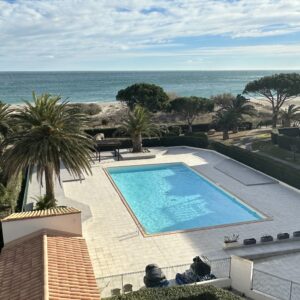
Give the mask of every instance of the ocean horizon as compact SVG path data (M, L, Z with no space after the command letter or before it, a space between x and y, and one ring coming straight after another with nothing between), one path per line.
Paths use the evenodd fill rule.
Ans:
M242 93L245 86L248 82L264 76L285 72L300 72L296 70L246 70L242 71L12 71L4 71L0 72L0 100L6 103L13 104L17 104L21 103L25 100L32 101L32 90L39 94L48 92L49 93L62 96L62 98L74 103L83 102L109 102L116 101L116 96L118 91L132 84L139 82L143 82L156 84L164 88L167 93L173 93L179 96L193 96L210 97L217 94L224 93L231 93L235 94Z

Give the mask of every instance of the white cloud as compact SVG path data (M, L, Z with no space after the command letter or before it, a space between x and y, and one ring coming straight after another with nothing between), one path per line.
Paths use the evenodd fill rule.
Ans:
M27 60L49 58L53 60L68 59L80 60L86 57L121 56L174 55L206 55L236 53L242 54L246 51L254 51L259 54L268 52L267 46L226 48L211 48L198 49L200 45L191 50L180 50L175 38L211 35L222 35L234 38L247 37L257 37L282 35L300 31L300 0L243 0L231 2L223 0L116 0L20 0L10 3L4 0L0 0L0 55L13 62L16 58ZM295 45L278 45L273 47L276 54L294 53L299 46ZM168 47L173 50L168 52ZM165 47L165 51L160 50Z

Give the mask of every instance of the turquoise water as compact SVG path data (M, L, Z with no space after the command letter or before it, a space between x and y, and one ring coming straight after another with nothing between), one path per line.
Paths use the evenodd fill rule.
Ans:
M180 163L173 163L171 164L147 165L139 166L108 168L108 172L127 202L129 206L143 227L145 232L149 234L191 229L249 221L253 221L263 219L260 215L247 207L230 195L211 183L188 167Z
M241 93L248 82L266 75L277 73L282 71L161 71L137 72L131 71L129 72L0 72L0 100L10 103L19 103L24 100L32 100L32 91L34 90L38 93L48 92L54 94L58 94L66 98L71 102L101 102L114 101L117 93L119 90L137 82L145 82L157 84L161 86L168 92L173 92L180 96L198 96L209 97L213 95L226 92Z

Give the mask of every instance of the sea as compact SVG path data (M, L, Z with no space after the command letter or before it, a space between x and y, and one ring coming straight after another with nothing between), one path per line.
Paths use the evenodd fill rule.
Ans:
M287 71L259 71L98 71L84 71L37 72L0 72L0 101L11 104L17 104L21 103L25 100L32 101L32 90L38 94L45 93L50 93L55 95L59 95L71 102L111 102L116 100L116 96L118 91L125 88L131 84L143 82L156 84L162 87L166 92L174 94L178 96L194 96L209 97L217 94L229 92L235 94L241 93L248 82L264 76Z

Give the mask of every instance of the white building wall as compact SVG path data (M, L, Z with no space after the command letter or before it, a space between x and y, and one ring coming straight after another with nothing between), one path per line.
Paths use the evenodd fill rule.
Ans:
M74 214L69 214L54 216L33 218L17 220L13 220L7 221L2 222L3 233L4 245L14 240L22 237L42 229L47 229L60 231L71 234L76 235L82 235L81 217L81 213L72 213Z
M277 299L272 297L256 291L252 290L252 282L253 266L253 262L247 259L242 258L237 256L231 256L231 284L232 288L250 298L256 300L270 300Z

